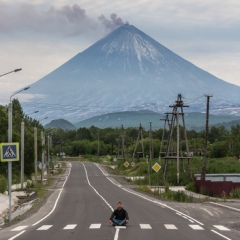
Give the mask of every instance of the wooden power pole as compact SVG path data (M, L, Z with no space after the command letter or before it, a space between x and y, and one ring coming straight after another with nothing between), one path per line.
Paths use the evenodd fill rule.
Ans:
M168 114L172 114L172 119L170 123L167 150L166 154L164 158L165 159L165 163L163 173L163 178L166 179L166 174L169 160L176 160L177 162L177 183L179 183L179 160L182 160L183 166L184 169L184 159L188 159L188 167L191 174L190 160L191 158L189 155L189 151L187 137L185 122L183 108L185 107L189 107L188 105L184 105L181 94L178 94L178 96L176 102L175 100L176 104L168 107L173 107L172 113L168 113ZM179 116L183 117L182 118L182 121L184 133L184 137L185 139L187 156L185 157L181 155L179 150L180 146L179 119L180 121ZM173 137L174 130L176 126L177 134L177 148L175 152L174 150Z
M209 109L210 97L212 97L212 95L205 95L207 98L206 115L206 120L205 137L205 141L204 152L203 167L202 165L201 180L204 181L205 181L206 170L207 154L207 145L208 139L209 125L208 127L209 119Z
M137 140L134 150L132 158L132 160L134 160L136 151L138 147L139 141L141 141L142 152L137 152L137 154L140 154L141 153L144 160L145 156L144 150L143 139L143 131L142 131L143 129L141 125L141 122L140 124L138 134ZM139 155L138 156L139 158Z

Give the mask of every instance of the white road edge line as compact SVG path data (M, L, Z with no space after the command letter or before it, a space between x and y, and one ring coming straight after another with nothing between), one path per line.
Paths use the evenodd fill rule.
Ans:
M233 240L221 234L214 230L211 230L211 231L220 236L228 240Z
M10 238L7 240L12 240L16 238L25 232L26 230L23 231Z
M118 185L119 184L115 184L110 178L105 175L107 175L98 164L95 163L95 164L109 181L111 182L116 186L117 186L123 190L137 196L154 203L158 204L171 210L177 213L178 214L182 214L180 215L184 216L201 225L205 225L204 224L193 218L173 208L167 205L160 202L161 201L153 200L149 199L149 198L138 193L133 191L130 191L130 190Z
M45 219L52 214L56 207L59 199L63 190L64 187L69 177L71 171L71 167L72 167L71 163L69 164L71 165L69 171L69 172L66 179L63 184L61 191L59 193L54 205L53 209L44 217L35 223L31 225L34 226L41 222Z
M212 202L209 203L213 204L226 208L239 212L240 212L240 210L236 208L229 206L223 205L218 203Z

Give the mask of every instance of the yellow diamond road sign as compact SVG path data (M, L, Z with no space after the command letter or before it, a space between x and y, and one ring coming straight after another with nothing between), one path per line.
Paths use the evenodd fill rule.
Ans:
M128 167L130 164L126 161L124 164L125 167Z
M161 166L157 163L155 163L152 167L153 171L154 169L156 173L157 172L161 169Z

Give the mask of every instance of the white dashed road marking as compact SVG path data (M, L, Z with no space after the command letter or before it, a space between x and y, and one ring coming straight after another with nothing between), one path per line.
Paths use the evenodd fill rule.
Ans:
M149 225L151 224L140 224L140 228L143 229L151 229L153 228Z
M172 224L164 224L165 228L170 230L174 230L178 228L174 225Z
M197 225L188 225L194 230L204 230L201 226Z
M46 230L50 229L53 225L44 225L42 226L36 230Z
M67 230L74 229L77 225L78 224L70 224L65 227L62 229Z
M89 228L90 229L100 229L101 225L102 224L91 224Z
M10 231L21 231L29 226L19 226L15 228Z
M214 227L222 231L229 231L231 230L221 225L213 225Z

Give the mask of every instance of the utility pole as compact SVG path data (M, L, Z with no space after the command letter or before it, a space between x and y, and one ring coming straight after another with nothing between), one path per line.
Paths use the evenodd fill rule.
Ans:
M159 158L160 159L162 154L164 153L164 157L166 154L166 152L162 152L162 148L165 134L166 127L166 123L168 123L168 129L170 129L170 121L168 117L168 113L165 113L166 115L164 119L161 118L160 121L164 121L164 126L162 136L160 147Z
M35 124L34 131L34 163L35 177L35 181L37 184L37 170L38 154L37 149L38 145L37 140L37 124ZM39 123L44 120L48 118L49 117L46 117L38 121Z
M50 142L51 134L53 133L48 133L47 138L47 147L48 145L47 152L47 174L49 174L49 170L50 158Z
M17 94L30 88L28 87L25 88L20 90L16 92L10 96L10 100L8 110L8 142L11 143L12 143L12 109L12 97ZM12 208L11 203L12 195L11 197L12 185L12 163L10 160L8 163L8 185L9 203L9 214L8 219L10 223L11 221L11 214ZM16 70L19 71L21 70Z
M191 174L190 160L191 158L189 155L189 150L188 146L186 129L184 115L183 109L184 107L188 107L190 106L184 104L182 100L182 95L180 94L179 93L176 102L175 100L176 104L169 106L169 107L173 108L172 113L168 113L173 115L169 125L169 130L168 143L166 155L164 156L165 162L163 173L163 178L166 179L166 174L169 160L177 160L177 176L179 176L179 160L182 160L183 166L184 169L184 159L188 160L188 167ZM179 156L180 138L179 129L179 115L181 115L186 146L186 151L187 155L185 158L182 154L182 156ZM174 133L175 125L177 128L177 132L178 130L177 137L177 151L174 151L173 137ZM176 180L179 181L179 180L180 179Z
M149 151L150 161L151 161L153 156L151 155L153 155L153 151L151 150L153 150L152 141L152 123L153 122L149 121L150 126L149 133Z
M121 159L124 160L125 158L124 147L125 149L124 143L125 145L125 137L123 125L121 127L121 133L118 139L118 154L119 156L119 152L121 148Z
M24 177L24 151L25 145L24 140L25 142L25 135L24 137L25 131L25 124L24 120L25 120L23 117L21 124L21 189L23 189ZM27 114L29 115L40 112L38 111L34 111L33 113Z
M206 120L205 137L205 141L204 152L203 167L202 165L201 180L204 181L205 181L206 170L207 154L207 145L208 139L209 125L208 127L209 119L209 109L210 97L212 97L212 95L205 95L207 98L206 115Z
M99 135L99 129L97 133L98 135L97 134L98 138L98 145L97 154L99 157L100 152L100 148Z
M142 150L141 154L142 153L143 160L145 157L144 149L143 140L143 136L141 122L140 124L138 134L137 140L134 150L132 158L132 160L134 160L136 151L138 146L139 141L141 141Z
M24 177L24 131L25 125L24 120L22 120L21 125L21 189L23 189Z
M179 113L178 111L176 116L177 128L177 184L179 184L179 150L180 142L179 144L180 139L179 130Z
M152 168L153 153L153 149L152 134L152 123L153 122L149 121L150 126L149 133L149 165L150 173L152 169L151 166Z
M42 148L42 154L41 169L41 182L43 182L44 174L45 159L45 135L43 131L41 131Z
M38 155L37 150L37 128L35 125L34 130L34 163L35 179L36 184L37 182L37 163L38 157L37 153Z

